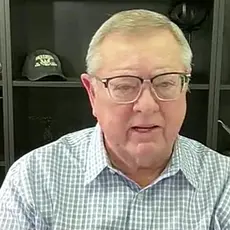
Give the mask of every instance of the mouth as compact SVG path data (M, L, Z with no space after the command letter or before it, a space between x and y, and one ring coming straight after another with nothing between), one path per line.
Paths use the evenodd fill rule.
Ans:
M155 130L160 128L160 126L156 125L152 125L150 126L136 126L132 127L133 130L140 133L146 133L151 132Z

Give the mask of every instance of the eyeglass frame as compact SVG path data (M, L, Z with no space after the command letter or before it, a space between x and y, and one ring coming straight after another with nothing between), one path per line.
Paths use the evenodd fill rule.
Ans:
M154 88L152 84L152 82L155 78L169 74L178 74L182 81L181 86L181 90L180 94L182 93L186 84L190 84L189 83L191 79L191 73L183 72L167 72L159 74L158 74L148 79L144 79L138 76L132 75L121 75L105 78L102 79L95 75L90 75L100 82L103 83L104 87L106 88L110 98L116 103L121 104L129 104L133 103L138 100L143 90L143 83L145 82L149 82L151 85L151 90L153 90L154 94L158 100L163 101L172 101L177 100L179 96L173 99L163 99L159 97ZM125 102L120 102L116 101L111 94L109 87L108 88L109 82L110 80L118 78L122 78L125 77L132 77L140 80L141 82L141 87L139 92L136 97L136 98L131 101Z

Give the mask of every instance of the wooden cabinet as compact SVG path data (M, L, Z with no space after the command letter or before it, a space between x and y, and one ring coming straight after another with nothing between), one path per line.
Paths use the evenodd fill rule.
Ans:
M4 60L3 79L1 83L1 92L6 99L0 100L1 118L0 122L2 131L1 136L0 174L5 173L13 162L29 151L37 147L50 142L69 132L94 125L96 121L91 114L91 110L86 93L80 82L80 74L85 71L85 56L91 37L98 27L112 14L121 10L136 8L142 8L157 11L169 16L170 11L178 1L172 0L140 1L129 0L125 1L78 1L38 0L4 0L0 3L1 13L1 56ZM207 15L203 23L191 33L185 32L186 36L189 40L194 54L192 79L190 88L191 92L187 94L188 102L188 112L181 133L222 152L229 146L230 139L217 123L219 116L230 125L230 108L229 104L230 92L230 71L228 63L230 29L228 23L228 17L229 2L222 0L204 1L193 1L185 0L186 4L194 3L198 9L207 10ZM38 81L32 82L22 76L22 69L27 55L38 49L47 49L54 53L61 59L63 74L69 79L65 82L59 81Z

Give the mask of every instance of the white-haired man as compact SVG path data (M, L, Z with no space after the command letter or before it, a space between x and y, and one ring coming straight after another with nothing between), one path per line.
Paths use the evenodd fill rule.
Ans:
M96 229L137 230L179 230L204 229L230 230L230 159L215 152L195 141L179 135L180 130L186 114L186 95L191 73L192 52L181 30L165 16L146 10L130 10L116 13L100 27L91 40L86 59L87 71L80 76L88 94L93 114L98 122L96 126L69 134L50 144L39 148L25 155L11 167L0 191L0 229L83 229L92 230Z

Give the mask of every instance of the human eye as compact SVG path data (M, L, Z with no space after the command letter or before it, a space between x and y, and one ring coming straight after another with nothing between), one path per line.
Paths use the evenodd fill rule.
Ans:
M117 78L119 79L113 79L115 80L110 82L110 86L112 89L112 90L123 93L126 93L134 91L138 88L138 83L136 79L121 79Z
M157 86L166 88L172 86L176 85L174 81L166 81L158 83L158 85Z
M154 84L155 87L160 88L169 88L177 86L177 85L176 81L172 80L162 80L164 81L159 81Z
M133 85L131 85L127 83L121 83L119 84L114 85L114 90L117 90L124 91L130 90L136 87Z
M179 76L174 74L170 75L164 75L160 76L155 79L154 79L153 83L155 87L162 88L169 88L173 87L178 86L179 82Z

